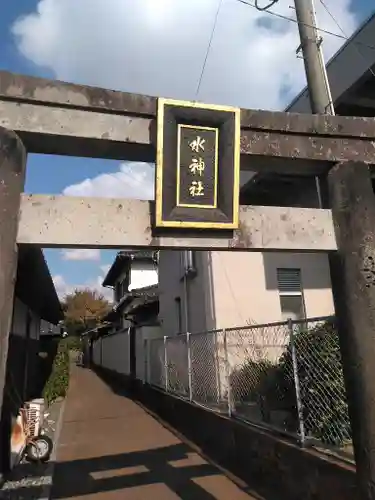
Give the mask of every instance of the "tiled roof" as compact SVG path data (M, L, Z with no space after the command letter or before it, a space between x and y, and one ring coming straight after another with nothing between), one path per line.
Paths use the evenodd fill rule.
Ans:
M133 290L129 292L122 297L120 301L115 304L110 312L106 315L105 320L112 320L113 316L120 312L124 310L125 307L129 307L133 302L137 302L137 308L142 301L144 304L154 302L158 300L159 294L159 288L157 284Z
M151 250L131 250L127 251L121 251L117 254L123 257L130 258L134 260L143 259L153 259L155 255L155 251Z
M63 318L63 313L53 280L44 256L42 249L34 245L20 245L18 249L18 260L17 275L15 287L15 294L18 298L43 319L55 325Z
M127 304L133 300L137 298L144 298L159 297L159 290L158 285L152 285L146 287L135 289L131 291L124 295L118 303L114 305L113 310L116 311L120 309L123 305Z

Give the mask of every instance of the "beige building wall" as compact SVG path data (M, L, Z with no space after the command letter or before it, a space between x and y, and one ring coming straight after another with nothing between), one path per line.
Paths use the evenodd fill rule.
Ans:
M306 312L306 317L323 316L332 314L334 310L327 254L306 254L230 252L211 252L213 285L212 290L216 328L227 328L252 322L257 323L269 323L283 320L282 315L277 279L277 268L299 268L301 272L301 280Z
M196 275L185 280L183 276L183 251L160 251L159 270L160 302L160 317L164 335L174 335L181 331L196 332L219 328L227 328L244 325L248 323L268 323L282 320L282 314L277 279L277 268L300 268L301 278L306 313L307 317L323 316L333 314L334 310L327 254L320 253L310 254L234 252L195 252Z

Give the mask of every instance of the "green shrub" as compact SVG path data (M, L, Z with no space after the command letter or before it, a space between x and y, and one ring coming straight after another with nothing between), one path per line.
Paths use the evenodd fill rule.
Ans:
M269 423L270 419L270 408L280 405L280 396L278 388L279 379L278 375L279 367L267 360L254 361L248 359L240 368L232 373L230 378L231 394L232 398L236 405L243 403L256 403L261 413L263 421Z
M231 374L230 381L232 396L235 401L242 401L244 402L257 401L258 397L264 392L268 377L270 376L273 366L270 361L264 360L258 362L251 360L247 360L240 368Z
M327 322L310 329L304 329L297 333L294 341L298 368L298 372L305 430L307 434L315 437L328 444L342 445L344 441L351 437L351 431L342 368L341 356L338 335L333 323ZM285 375L293 373L292 347L291 344L280 360L279 366L280 370L279 375L284 383L283 388L284 399L291 412L297 413L294 382L291 378L287 379Z
M66 345L69 350L76 351L82 351L82 348L83 344L80 336L72 335L70 335L64 339Z
M69 345L66 339L60 340L56 355L54 360L51 374L44 388L43 395L48 405L50 404L59 397L65 397L69 383L69 367L70 363L69 356Z
M300 391L305 431L306 435L314 437L327 444L341 445L347 440L351 438L351 431L342 368L338 335L332 323L328 322L309 329L302 329L294 335L294 344L297 362ZM239 369L232 374L230 382L233 397L235 402L255 402L259 405L264 421L268 422L270 418L270 410L283 410L289 414L288 425L293 426L289 430L298 432L298 416L296 400L296 392L293 374L292 344L289 344L285 352L275 365L265 360L257 362L249 360Z

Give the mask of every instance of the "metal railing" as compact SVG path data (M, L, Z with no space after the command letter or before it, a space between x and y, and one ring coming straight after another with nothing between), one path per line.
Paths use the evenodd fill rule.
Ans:
M312 442L351 456L351 433L343 377L338 337L332 317L310 319L241 327L191 334L187 334L146 341L146 382L170 393L215 411L294 436L302 446Z

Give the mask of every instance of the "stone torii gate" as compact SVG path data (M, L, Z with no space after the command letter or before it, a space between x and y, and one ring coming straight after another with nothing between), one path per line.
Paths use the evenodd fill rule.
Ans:
M370 168L375 162L375 124L374 119L291 114L237 109L174 101L0 72L0 229L0 406L2 401L12 308L18 244L31 244L46 247L123 248L127 247L208 249L254 251L329 252L353 434L358 477L363 499L375 499L375 210ZM150 162L157 163L156 202L23 194L27 152ZM292 208L259 206L239 206L239 169L263 172L328 176L331 209ZM202 142L197 141L198 133L207 146L200 156L189 156ZM196 197L188 197L192 184L203 189ZM200 177L189 178L189 170ZM190 168L199 164L200 170Z

